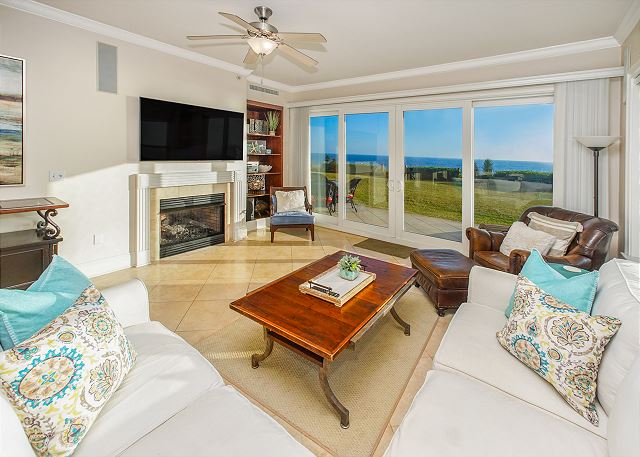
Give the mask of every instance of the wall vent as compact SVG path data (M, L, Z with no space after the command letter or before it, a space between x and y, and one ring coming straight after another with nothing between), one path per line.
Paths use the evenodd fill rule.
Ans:
M278 94L279 96L279 91L277 90L253 84L249 85L250 90L252 90L269 94L277 96Z

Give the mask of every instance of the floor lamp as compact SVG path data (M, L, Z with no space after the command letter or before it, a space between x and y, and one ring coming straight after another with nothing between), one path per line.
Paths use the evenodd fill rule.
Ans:
M599 153L601 150L606 148L616 142L620 138L615 136L579 136L574 138L593 152L594 162L594 216L598 217L599 198L598 185Z

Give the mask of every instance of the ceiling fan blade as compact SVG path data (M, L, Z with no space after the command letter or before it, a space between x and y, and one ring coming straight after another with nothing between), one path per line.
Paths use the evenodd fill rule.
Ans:
M232 21L246 29L253 32L260 34L260 30L259 30L241 18L236 15L230 13L220 12L219 13L219 14L228 19Z
M257 54L250 48L249 48L243 62L246 64L251 65L255 63L256 62L258 58L258 54Z
M186 39L193 40L205 40L226 39L242 39L246 38L246 35L191 35L186 37L188 38Z
M318 64L318 61L305 54L294 48L285 43L280 43L277 49L281 50L286 54L298 61L306 65L310 66L314 66Z
M281 39L291 41L307 42L326 43L327 41L323 35L319 33L301 33L281 32L276 33Z

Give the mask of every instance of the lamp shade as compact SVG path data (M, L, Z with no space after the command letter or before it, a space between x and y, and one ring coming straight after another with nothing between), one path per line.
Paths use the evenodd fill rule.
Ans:
M248 43L251 48L256 54L261 55L267 55L269 54L278 47L278 42L262 37L253 37L248 39Z
M603 149L611 145L617 141L620 138L616 136L578 136L574 138L580 143L586 147L592 149Z

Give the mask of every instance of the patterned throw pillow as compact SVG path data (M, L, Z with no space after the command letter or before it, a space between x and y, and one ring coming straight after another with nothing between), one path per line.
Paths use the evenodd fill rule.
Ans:
M99 291L90 285L67 310L29 339L0 354L0 382L5 393L15 409L33 449L38 456L65 456L72 453L86 433L107 401L122 382L135 361L135 354L120 324Z
M598 426L598 417L595 409L596 383L599 366L605 347L621 326L620 319L604 316L592 316L568 305L546 293L523 275L517 277L514 308L504 328L496 335L500 344L519 360L551 384L560 393L570 406L594 425Z

